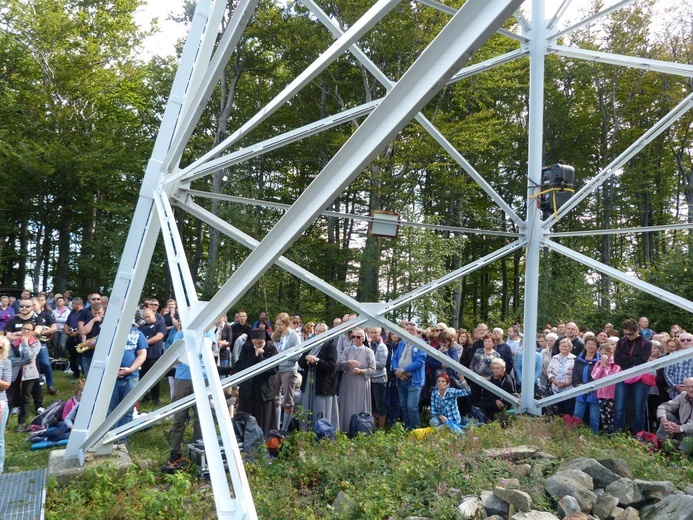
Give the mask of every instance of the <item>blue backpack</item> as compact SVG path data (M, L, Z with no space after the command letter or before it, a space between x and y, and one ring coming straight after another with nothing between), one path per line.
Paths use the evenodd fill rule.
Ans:
M375 429L375 422L373 416L370 414L365 412L361 412L352 415L350 422L348 434L348 438L355 438L358 434L371 435Z
M319 440L326 439L333 441L335 440L335 429L333 425L326 418L322 418L315 422L313 430Z

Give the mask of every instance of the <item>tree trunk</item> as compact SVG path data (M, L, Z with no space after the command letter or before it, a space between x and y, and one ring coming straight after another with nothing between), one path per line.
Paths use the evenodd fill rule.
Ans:
M54 287L59 291L64 292L68 287L70 253L71 231L74 214L71 205L67 204L63 206L58 232L58 249L56 271L54 279Z

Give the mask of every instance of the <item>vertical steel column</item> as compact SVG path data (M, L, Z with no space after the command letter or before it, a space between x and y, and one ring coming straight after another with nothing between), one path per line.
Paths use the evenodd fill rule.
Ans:
M523 232L526 236L525 292L524 312L523 369L521 404L521 411L539 414L540 410L534 402L535 360L539 274L540 248L543 233L536 201L533 197L540 191L543 156L544 68L546 44L543 0L532 0L532 16L529 47L530 53L529 120L529 131L527 205L527 221Z

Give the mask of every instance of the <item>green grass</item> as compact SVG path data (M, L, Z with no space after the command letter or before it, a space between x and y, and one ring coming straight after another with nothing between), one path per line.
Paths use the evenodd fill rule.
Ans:
M398 425L390 431L350 440L340 433L335 443L315 443L311 434L297 433L286 438L281 458L271 460L263 456L254 464L245 465L259 517L268 519L379 518L404 518L415 515L438 519L453 518L455 506L462 496L490 489L513 475L511 460L485 458L481 455L482 449L526 445L533 445L559 458L555 461L531 462L542 467L545 476L556 470L562 460L579 456L599 458L617 457L627 460L636 478L673 481L679 490L693 481L693 465L677 453L667 457L649 452L645 446L626 436L594 436L587 428L567 429L560 419L517 417L504 429L498 423L470 429L463 437L443 429L419 439L413 438ZM80 478L66 486L58 486L54 480L49 483L46 508L47 519L72 518L215 518L215 509L209 482L198 479L194 471L170 476L162 475L158 469L168 457L167 422L160 422L147 431L135 433L128 442L133 462L154 461L153 470L142 470L135 464L123 476L104 465L86 470ZM7 430L8 447L7 472L45 467L49 451L30 452L24 435L13 432L14 419ZM556 505L544 494L542 477L521 478L521 487L531 495L537 509L552 510ZM330 507L341 490L354 500L354 509L337 513ZM71 396L71 380L64 373L56 373L56 383L62 398ZM162 384L162 397L167 396L168 386Z

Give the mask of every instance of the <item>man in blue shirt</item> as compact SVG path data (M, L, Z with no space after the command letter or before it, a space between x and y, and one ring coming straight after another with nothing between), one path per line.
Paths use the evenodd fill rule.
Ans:
M145 336L148 346L145 363L142 366L141 374L143 378L147 373L164 353L164 340L168 332L163 317L155 312L151 306L143 310L142 315L144 323L139 326L139 329ZM143 401L151 401L156 405L160 404L160 385L158 380L144 398Z
M638 322L639 328L639 332L641 336L648 340L652 340L655 333L655 331L649 328L649 319L646 317L640 317Z
M146 358L148 347L145 337L138 329L132 326L128 336L118 374L109 406L108 414L110 414L125 398L132 390L139 380L139 370ZM132 408L126 415L121 418L116 427L129 423L132 419L133 412Z

